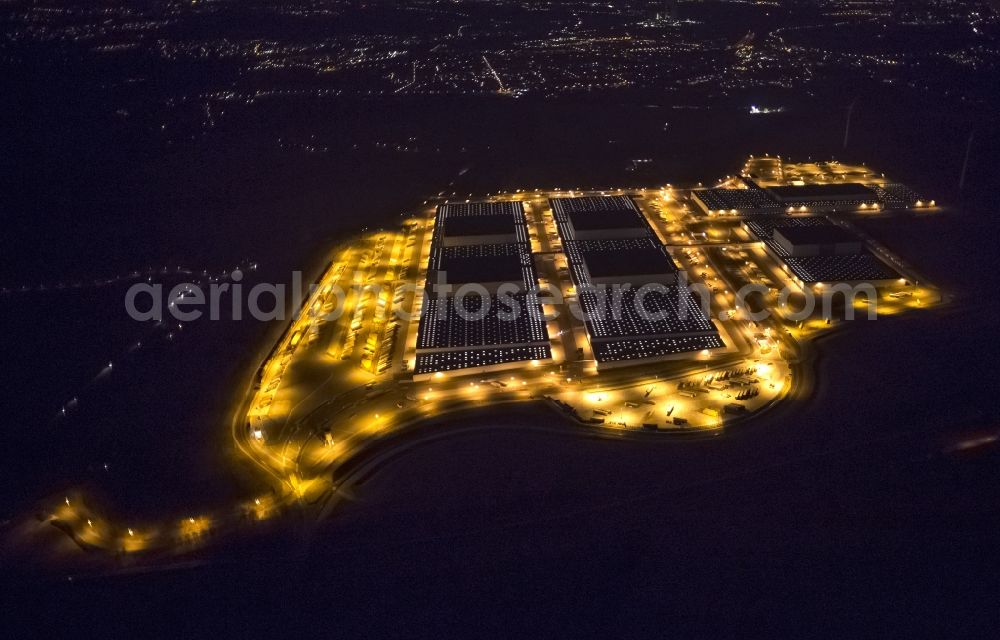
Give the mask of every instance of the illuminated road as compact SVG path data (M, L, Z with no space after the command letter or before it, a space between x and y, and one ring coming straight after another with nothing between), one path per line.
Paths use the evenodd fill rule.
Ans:
M531 191L497 196L523 201L540 281L564 292L564 302L545 308L560 315L548 324L554 360L528 363L518 371L474 372L455 371L416 381L413 376L417 327L434 220L434 203L403 223L400 230L371 232L335 250L318 284L249 383L230 425L235 445L257 467L274 490L216 514L192 514L177 522L143 526L112 523L90 508L80 495L65 496L44 521L62 528L78 545L121 553L197 547L208 533L240 528L247 520L266 520L290 504L321 506L318 512L328 513L341 481L337 471L391 437L452 412L516 402L546 401L584 431L618 437L667 437L671 434L716 434L774 405L789 394L807 394L812 385L802 361L811 357L807 339L838 325L814 316L804 322L790 320L774 294L777 287L799 288L772 258L738 225L739 218L709 218L695 213L685 190L666 187L633 191ZM631 194L680 268L708 294L712 318L726 345L722 350L689 354L686 358L597 372L583 323L570 310L577 304L547 198L553 197L619 194ZM933 287L902 283L879 294L880 309L895 313L934 305L941 297ZM752 322L734 292L751 283L772 289L752 304L775 311L767 321ZM911 270L879 244L875 248L916 282ZM811 175L807 167L795 175ZM338 300L338 287L347 292Z

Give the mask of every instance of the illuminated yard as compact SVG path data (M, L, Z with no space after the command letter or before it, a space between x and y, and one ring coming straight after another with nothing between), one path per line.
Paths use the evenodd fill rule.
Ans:
M941 294L888 249L862 236L849 222L854 215L911 215L910 208L933 212L935 204L863 167L829 163L796 165L773 158L749 159L741 174L710 188L687 189L668 186L630 191L578 192L558 190L509 193L481 203L433 203L394 230L370 232L336 249L316 287L258 371L231 425L234 445L257 466L275 489L220 513L191 515L169 523L109 522L77 495L66 496L40 519L65 531L79 546L121 553L186 550L205 543L209 534L272 518L288 505L300 504L325 514L335 507L337 491L352 481L340 468L389 436L454 411L519 402L542 402L586 432L640 438L718 436L790 395L808 396L812 337L842 325L848 312L864 318L871 301L886 316L938 305ZM518 287L559 292L537 300L541 316L496 338L492 319L474 334L453 335L447 320L428 315L427 282L448 259L496 274L512 264ZM585 291L588 283L616 279L627 274L665 287L665 320L585 321L579 310L591 311L596 303ZM809 299L841 284L866 285L867 295L809 309ZM676 315L678 278L696 287L697 315L685 318ZM443 213L487 218L451 224ZM822 280L808 277L822 267Z

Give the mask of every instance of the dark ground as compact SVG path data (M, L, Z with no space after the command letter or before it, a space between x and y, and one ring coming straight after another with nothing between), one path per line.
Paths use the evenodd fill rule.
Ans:
M735 170L748 152L864 161L954 207L934 218L878 220L865 226L956 296L954 309L860 324L823 342L816 395L718 440L656 444L589 440L556 425L550 413L529 408L469 420L480 428L408 450L371 478L336 516L316 528L289 519L288 529L225 543L196 562L129 575L74 577L8 557L4 583L5 636L99 636L227 635L504 636L530 631L538 635L711 635L720 628L741 634L985 636L998 624L997 539L1000 457L995 445L964 456L942 452L964 438L1000 430L996 412L997 313L996 118L872 90L858 104L850 148L840 149L845 98L801 101L784 114L753 119L735 104L704 110L677 110L624 96L619 100L267 104L198 141L160 147L143 132L109 125L100 104L57 105L44 74L29 82L25 126L8 133L1 285L11 287L102 277L161 263L220 270L248 258L262 264L254 279L287 281L291 268L314 267L324 248L351 229L384 223L448 186L463 166L473 167L452 189L482 193L504 187L577 186L709 179ZM90 385L91 378L146 330L123 318L120 287L79 292L13 292L0 297L5 369L0 496L8 518L81 482L122 512L140 517L222 504L255 488L229 462L223 414L234 382L246 370L268 327L247 323L193 323L181 337L129 356L109 379ZM319 155L278 149L275 138L320 135L337 150ZM446 151L409 154L364 146L374 139L404 141L413 135ZM970 130L978 131L965 195L954 190ZM81 409L67 422L50 421L63 402L81 396ZM648 174L624 172L632 157L653 157Z

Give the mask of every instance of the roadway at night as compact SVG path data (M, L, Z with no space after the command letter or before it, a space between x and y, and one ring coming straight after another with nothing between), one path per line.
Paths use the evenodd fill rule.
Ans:
M494 200L522 203L541 284L558 288L564 295L563 303L544 302L553 357L551 361L532 361L521 366L450 371L421 376L411 373L437 203L428 202L423 213L404 220L399 231L373 231L337 247L309 297L253 377L241 402L232 410L231 432L234 446L255 465L273 488L226 513L193 514L177 522L143 526L112 522L87 506L84 495L67 496L47 517L85 548L154 555L174 548L200 546L210 533L237 530L244 519L267 520L292 503L309 507L317 514L335 517L337 500L364 466L364 456L391 443L396 434L420 437L420 424L452 413L511 403L544 402L564 418L577 422L581 433L617 438L717 437L775 406L786 396L809 397L813 338L841 325L846 308L813 311L804 319L791 313L803 307L805 290L740 224L740 215L709 216L691 205L696 190L667 186L633 191L561 191L500 194ZM625 194L632 198L678 265L708 296L708 307L725 347L602 371L590 350L586 328L568 306L578 304L566 260L548 202L556 197L599 198ZM904 276L878 290L878 312L892 314L930 309L940 302L941 293L907 268L883 247L878 247ZM735 293L746 284L756 284L763 295L742 299ZM842 225L852 216L890 215L865 209L838 214ZM762 322L752 322L747 314L765 308L774 313ZM399 331L390 331L394 311L402 311ZM867 299L849 301L860 314L867 309ZM796 214L807 218L825 213L821 207ZM335 314L339 286L347 289ZM799 165L786 164L786 170L797 177ZM776 286L793 293L780 299ZM875 176L862 166L853 173Z

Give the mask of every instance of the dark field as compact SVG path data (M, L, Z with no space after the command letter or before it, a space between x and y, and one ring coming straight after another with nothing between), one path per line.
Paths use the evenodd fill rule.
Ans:
M176 635L441 635L506 637L520 631L551 635L706 635L723 626L743 633L985 635L999 623L996 533L1000 520L1000 451L995 443L956 454L956 443L1000 431L997 404L998 180L1000 131L990 107L957 107L874 83L814 86L810 96L768 89L711 101L695 96L624 92L557 98L269 99L229 109L207 133L192 126L182 110L117 118L98 71L43 58L9 71L20 91L0 97L3 126L0 324L4 338L0 470L0 518L8 521L80 484L115 512L140 519L213 507L257 491L256 481L232 451L226 411L278 328L250 321L193 322L174 332L129 321L122 302L127 283L93 285L95 280L166 266L218 273L256 261L246 282L287 282L296 268L313 277L333 243L364 227L386 226L441 191L466 197L504 190L706 182L737 170L748 153L864 162L948 205L940 214L870 220L863 226L954 297L942 310L855 324L821 341L814 393L714 440L624 442L584 438L542 406L445 419L426 428L441 437L385 443L394 454L328 519L318 524L292 513L280 527L217 545L191 559L142 570L68 576L52 558L4 553L4 613L13 635L113 636L162 623ZM759 101L786 105L785 113L750 117L745 106ZM956 191L967 138L976 131L965 189ZM849 147L842 149L845 109L858 95ZM80 407L64 419L56 413L73 396ZM626 170L633 158L653 159L637 171Z

